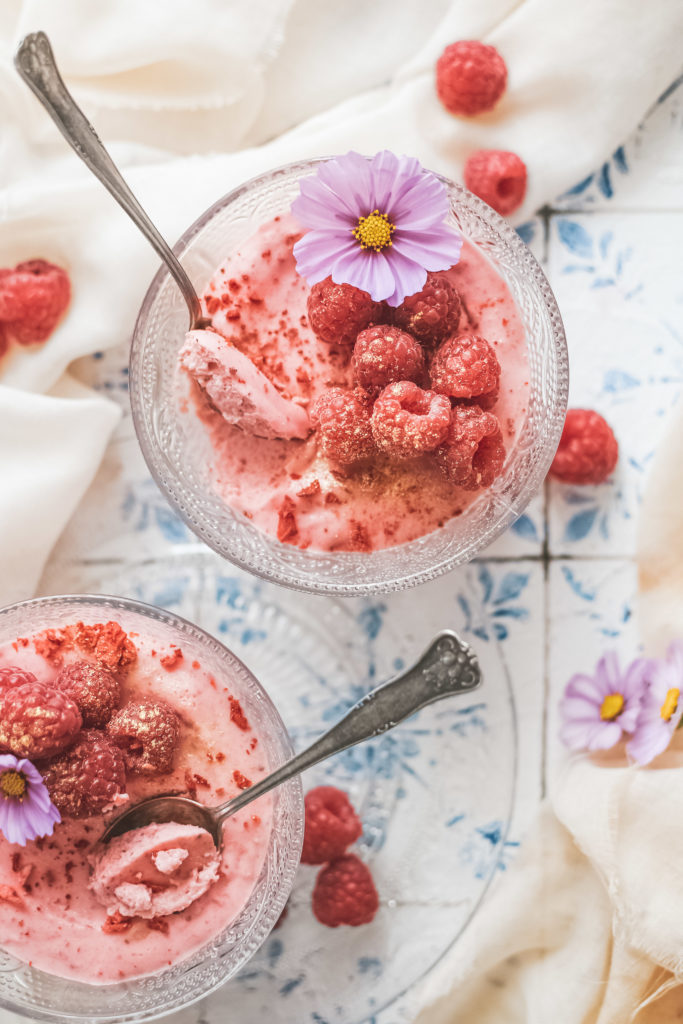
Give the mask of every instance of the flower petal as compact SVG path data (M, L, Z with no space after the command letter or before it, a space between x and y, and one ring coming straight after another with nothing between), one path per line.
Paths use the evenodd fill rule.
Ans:
M636 733L628 743L626 749L629 756L642 765L648 764L668 747L672 733L666 727L666 722L653 720L638 726Z
M344 156L327 161L319 166L318 175L323 183L337 194L355 220L370 213L374 208L373 201L372 178L369 160L354 151L350 151Z
M331 230L353 226L358 218L352 214L339 196L325 187L316 177L308 177L301 180L299 184L300 194L293 202L291 208L292 212L302 226L311 229Z
M582 673L578 673L571 677L565 688L565 697L570 696L581 697L595 704L598 709L602 705L603 694L598 692L594 678L593 678Z
M449 229L444 229L426 232L405 232L397 230L394 235L392 248L414 262L418 263L427 271L445 270L456 264L459 260L463 241L462 237Z
M293 251L298 273L307 280L310 285L314 284L330 275L331 268L340 255L351 249L359 251L358 243L346 233L328 231L309 231L294 244Z
M593 731L593 733L587 745L587 749L592 751L609 749L618 743L622 735L622 730L617 720L610 722L602 722Z
M340 256L333 266L332 273L332 279L337 283L348 283L369 293L374 301L381 301L391 294L395 287L395 278L388 260L383 253L378 253L361 249L356 245L353 250Z
M405 183L405 187L395 197L390 208L391 217L398 226L409 228L429 228L445 220L450 211L450 204L445 186L433 174L423 173L420 177Z
M391 261L395 284L394 292L386 298L387 304L394 308L400 305L408 295L412 295L422 289L427 279L427 272L425 268L404 256L392 246L391 253Z

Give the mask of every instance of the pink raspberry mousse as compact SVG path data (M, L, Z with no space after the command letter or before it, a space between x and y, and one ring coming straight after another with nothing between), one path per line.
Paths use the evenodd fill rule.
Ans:
M109 915L118 913L125 917L155 918L181 912L202 896L219 877L220 856L209 833L199 827L172 823L151 824L116 837L93 851L90 858L93 869L90 887Z
M216 332L208 330L188 331L185 345L180 354L180 363L195 380L227 423L237 426L249 434L264 438L306 439L312 428L308 414L304 408L281 395L265 374L258 369L249 357Z

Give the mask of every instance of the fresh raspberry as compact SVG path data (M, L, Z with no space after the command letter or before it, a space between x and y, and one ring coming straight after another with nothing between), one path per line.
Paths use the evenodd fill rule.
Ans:
M341 925L358 926L372 922L379 907L379 898L372 876L367 866L356 856L351 853L338 858L321 870L317 877L312 897L313 913L320 922L329 927L337 927Z
M527 171L525 164L516 154L508 151L490 150L480 150L469 156L464 169L464 181L466 188L484 201L502 216L507 216L517 209L523 201L526 193Z
M451 411L449 399L432 391L424 391L411 381L402 381L391 385L382 391L374 405L371 421L373 434L378 448L387 454L400 459L410 459L437 448L444 440L448 432Z
M83 818L102 813L116 804L117 797L125 791L125 768L122 754L107 738L102 732L95 730L84 730L77 739L74 745L41 768L42 776L52 801L64 817Z
M393 322L402 329L409 332L423 344L430 346L434 346L457 330L462 310L462 303L458 293L445 275L430 272L422 289L406 298L393 312Z
M373 322L381 319L382 305L373 301L368 293L347 284L336 284L329 277L312 286L307 303L307 309L310 325L319 340L329 344L348 345L353 344L358 334Z
M5 666L0 669L0 699L6 690L29 683L33 683L37 682L36 676L30 672L17 666Z
M59 753L72 742L80 730L82 722L78 707L68 696L51 686L34 680L4 690L0 702L0 751L9 752L20 758L38 759L51 757Z
M356 379L359 385L367 390L380 389L392 383L403 380L418 381L424 370L424 353L418 342L409 334L396 327L384 325L373 325L358 334L353 353L353 363Z
M476 405L455 407L452 412L450 428L445 443L436 452L437 461L445 475L456 485L466 491L489 486L501 471L505 456L505 450L500 426L496 416L483 410Z
M54 681L54 686L69 696L77 705L81 713L84 728L104 728L120 704L121 694L119 681L109 668L101 664L79 661L63 667Z
M432 389L438 393L457 399L465 399L476 398L481 406L494 403L498 395L501 367L492 346L483 338L475 335L465 334L449 338L437 349L430 367L430 377ZM478 401L485 396L486 403Z
M611 428L602 416L593 410L579 409L572 409L567 412L564 427L557 452L550 468L549 475L563 482L582 485L593 485L603 483L614 470L618 460L618 443Z
M337 387L330 387L318 397L311 410L311 420L318 428L321 449L327 458L345 464L349 464L372 455L375 450L368 407L353 392Z
M144 700L128 703L111 718L106 727L107 736L122 752L128 772L147 775L172 772L175 753L180 737L180 720L176 712L165 702L153 700Z
M320 786L309 791L305 798L305 833L301 861L306 864L322 864L342 856L348 847L362 834L362 824L346 793L332 786Z
M455 115L472 116L491 110L504 93L507 82L507 67L502 57L494 47L477 41L457 41L446 47L436 63L436 88L439 99L447 110Z
M45 341L50 335L63 314L70 300L71 290L69 278L65 270L41 259L37 259L18 264L13 271L5 272L0 278L0 321L5 323L10 334L22 345L31 345Z

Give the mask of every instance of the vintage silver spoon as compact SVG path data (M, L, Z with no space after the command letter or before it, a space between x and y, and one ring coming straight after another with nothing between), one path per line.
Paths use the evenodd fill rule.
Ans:
M60 75L48 37L43 31L28 34L20 44L14 59L16 69L46 109L69 144L125 211L147 239L164 262L179 287L190 313L190 329L200 329L210 325L210 320L204 317L198 296L187 274L172 250L143 209L125 181L90 123L69 92Z
M223 824L225 820L258 798L312 766L352 746L385 733L427 705L452 695L469 693L481 685L481 674L477 658L473 650L452 631L446 630L437 635L416 663L392 679L368 693L337 723L310 746L273 772L232 799L216 807L208 807L189 798L178 796L159 796L147 798L126 810L109 825L101 840L104 844L114 837L152 823L173 822L197 826L209 832L220 851L223 840Z

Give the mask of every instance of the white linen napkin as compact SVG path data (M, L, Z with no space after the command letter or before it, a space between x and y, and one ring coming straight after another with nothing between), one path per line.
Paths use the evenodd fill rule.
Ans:
M481 146L516 149L529 164L531 187L520 218L591 171L618 143L678 71L683 9L677 0L657 0L644 14L639 0L577 0L569 7L550 0L460 0L396 5L392 0L347 3L345 27L313 0L261 0L257 3L175 0L162 6L113 1L93 6L74 0L55 5L43 0L9 0L0 22L5 35L0 68L2 167L9 185L0 192L0 266L42 255L66 266L74 283L74 301L61 327L42 349L16 351L0 365L0 384L21 390L14 403L31 402L28 392L48 392L77 355L127 342L143 295L157 265L156 257L101 188L66 150L50 121L11 68L10 55L20 36L31 28L47 27L54 37L57 57L86 110L110 130L132 186L171 240L214 199L243 179L286 160L355 148L371 153L383 147L417 155L425 165L459 178L466 151ZM494 112L473 120L455 119L441 109L433 89L433 63L444 44L468 36L491 41L502 50L510 70L508 94ZM113 419L96 414L101 399L84 402L69 454L54 444L51 461L58 479L60 466L82 465L80 482L69 494L82 493L93 475L92 442L104 447ZM41 496L52 522L33 524L28 538L36 564L45 558L74 505L46 478ZM259 125L268 133L299 119L295 109L317 109L316 92L327 102L342 95L352 97L262 146L220 155L171 160L167 151L197 151L263 140ZM36 573L4 572L9 554L4 543L0 552L0 603L31 594ZM9 520L21 503L4 484L0 492L0 521ZM379 74L390 83L355 96L358 83L377 84ZM0 451L0 480L13 456L5 444ZM321 89L321 53L330 84ZM8 421L6 430L13 437L22 424ZM221 124L220 131L204 127L211 117ZM242 71L241 54L255 73ZM78 445L87 441L88 449L80 459Z

